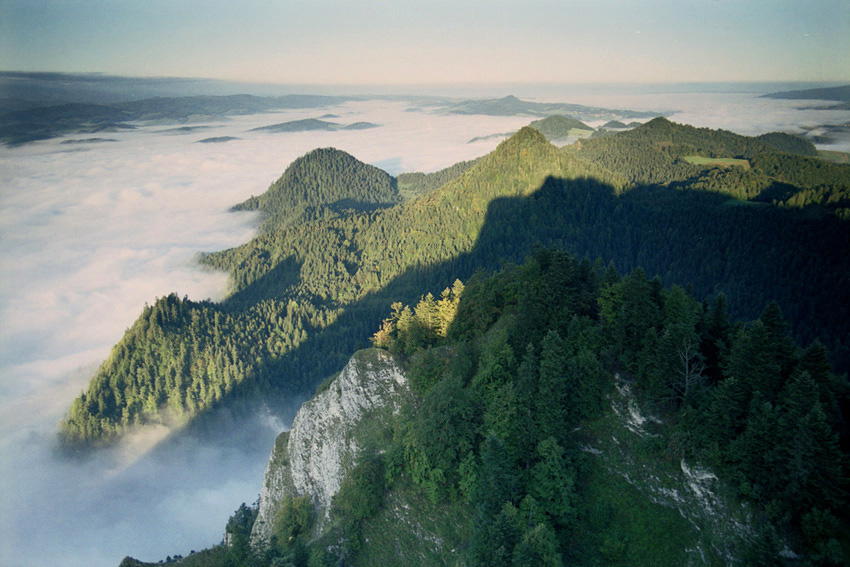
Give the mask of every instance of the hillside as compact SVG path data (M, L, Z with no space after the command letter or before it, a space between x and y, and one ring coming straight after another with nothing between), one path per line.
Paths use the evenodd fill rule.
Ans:
M295 162L267 192L242 206L267 211L264 231L246 245L205 256L204 264L231 273L234 293L220 305L165 296L144 311L72 407L62 429L66 446L74 448L113 441L133 424L191 420L210 407L258 398L267 403L312 391L323 378L341 369L358 345L363 346L396 300L410 303L425 292L437 294L457 279L495 270L505 262L521 262L537 244L558 247L581 258L609 260L621 274L641 266L667 284L689 285L698 299L710 301L723 290L733 318L754 318L770 299L779 303L801 345L820 337L840 369L848 369L847 277L850 272L850 232L840 217L841 202L791 207L774 205L764 197L768 189L792 196L803 192L793 167L811 158L782 153L764 140L677 125L660 118L634 130L557 149L534 129L524 128L488 155L447 175L444 186L401 204L393 178L336 150L319 150ZM823 170L824 195L847 181L847 167L811 161ZM749 160L751 169L688 164L687 155ZM747 195L740 190L749 184L759 190ZM358 182L343 181L356 174Z
M661 185L721 193L745 201L769 202L783 206L821 205L842 218L847 218L850 199L850 167L817 158L817 151L811 142L789 134L772 133L754 137L742 136L731 132L676 124L662 118L655 118L644 125L622 133L581 141L565 149L620 176L630 185ZM743 168L728 169L729 160L736 160Z
M775 303L767 306L758 319L742 326L729 320L722 297L705 307L680 287L664 288L639 269L625 277L555 250L538 249L526 262L456 287L438 302L427 296L411 306L396 305L372 340L383 349L362 350L301 409L290 430L279 437L266 469L256 522L228 522L231 545L212 550L225 563L265 565L528 565L840 565L850 549L845 526L848 476L846 452L838 449L843 407L850 400L847 379L831 373L819 342L801 350L792 344Z
M329 211L336 212L347 210L366 211L391 206L401 201L396 180L382 170L362 163L349 154L332 148L316 149L295 160L278 180L273 183L265 193L235 206L234 210L258 210L265 214L265 231L296 221L304 221L320 217Z

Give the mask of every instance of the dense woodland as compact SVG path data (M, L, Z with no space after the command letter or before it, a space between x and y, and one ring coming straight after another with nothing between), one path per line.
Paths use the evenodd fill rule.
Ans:
M265 216L261 233L246 245L205 256L204 264L231 273L234 289L229 299L217 304L168 295L147 306L73 405L62 425L62 437L69 450L110 442L135 425L153 422L183 423L219 405L262 397L266 402L312 391L323 378L340 369L355 348L366 345L394 302L412 303L426 292L439 293L457 279L468 280L476 271L493 272L505 262L521 262L536 244L555 246L582 259L610 261L619 274L640 266L665 284L687 286L701 302L724 292L732 320L757 318L761 306L776 300L801 345L819 338L840 372L847 370L850 319L847 315L850 237L843 215L849 168L798 155L809 146L784 135L756 138L677 125L658 118L631 131L556 148L534 129L524 128L489 155L430 176L406 176L404 187L421 196L402 202L398 180L337 150L317 150L297 160L264 195L250 200L239 208L260 210ZM684 156L747 159L749 168L692 164ZM802 164L818 174L804 178L795 172ZM781 189L782 199L768 200L766 196Z
M213 550L204 557L208 565L369 565L380 559L377 531L400 528L381 524L385 510L400 492L458 523L454 564L493 566L626 565L682 565L687 552L678 530L665 533L662 547L646 549L648 536L623 521L620 496L602 492L597 477L608 475L588 452L615 387L626 383L655 417L652 441L643 449L651 459L677 462L683 459L710 465L736 500L749 503L757 533L745 532L723 543L741 565L843 565L847 559L848 459L840 437L846 445L850 384L831 371L826 349L818 340L804 348L795 347L777 304L767 304L758 319L744 323L732 320L722 293L711 304L698 301L680 286L666 287L640 269L620 278L614 269L540 247L521 265L507 265L492 276L475 275L465 286L458 281L437 299L428 294L409 307L396 302L372 342L404 359L415 396L397 415L387 433L367 443L335 499L331 526L317 539L312 531L315 519L308 495L284 498L278 512L271 546L252 549L248 542L254 511L243 504L227 526L234 545ZM707 564L723 564L721 549L704 549ZM655 526L658 517L628 518ZM782 549L793 549L797 557L781 556Z

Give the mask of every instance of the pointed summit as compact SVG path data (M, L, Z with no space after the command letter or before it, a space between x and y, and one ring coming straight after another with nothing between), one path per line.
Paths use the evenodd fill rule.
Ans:
M513 167L517 167L521 169L528 169L531 164L535 167L545 164L549 164L557 170L559 166L558 153L558 148L549 142L541 132L529 126L525 126L497 146L497 148L482 160L500 168L504 168L507 162L513 163ZM505 175L511 175L510 171L505 171Z
M348 209L367 210L393 205L401 201L395 180L386 172L358 160L346 152L332 148L319 148L293 161L280 178L272 184L264 194L250 199L234 208L240 210L259 209L267 214L266 226L289 223L303 215L305 211L324 207L334 210Z
M502 143L502 145L509 143L520 145L531 144L535 144L550 145L545 136L538 130L530 126L524 126L509 138Z
M647 122L643 126L643 128L650 129L669 129L677 124L673 122L662 116L659 116Z

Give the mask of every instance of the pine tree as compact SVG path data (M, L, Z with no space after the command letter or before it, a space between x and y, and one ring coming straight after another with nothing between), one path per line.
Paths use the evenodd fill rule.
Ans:
M705 365L705 374L711 384L717 384L722 378L722 371L728 351L730 342L731 325L727 309L727 298L721 291L715 298L709 312L705 314L702 332L700 334L701 338L700 347Z
M782 384L781 367L780 361L776 358L774 350L764 347L772 342L770 332L761 321L757 320L739 332L732 345L726 369L726 375L737 379L741 387L745 389L748 397L753 391L760 391L769 400L775 400Z
M558 439L563 439L568 429L573 424L566 422L567 414L565 406L566 384L566 377L565 373L566 359L560 334L553 330L548 332L542 341L538 375L538 395L535 416L537 433L541 439L552 436Z
M555 525L567 526L575 516L576 510L575 471L571 469L569 460L564 450L552 436L538 443L536 450L536 462L531 471L530 493L541 505L548 516Z

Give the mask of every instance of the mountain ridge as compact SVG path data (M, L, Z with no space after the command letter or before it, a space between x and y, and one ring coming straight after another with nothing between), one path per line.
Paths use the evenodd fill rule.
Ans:
M200 407L225 402L238 392L309 391L325 375L341 368L356 343L363 340L395 299L409 300L425 288L437 293L458 277L468 278L476 269L493 270L505 259L519 262L535 243L560 246L583 256L611 258L621 271L643 264L669 282L690 283L706 299L727 287L740 290L729 298L731 308L739 316L768 293L779 298L793 320L808 341L819 334L809 313L816 313L828 331L830 349L842 360L843 310L826 291L841 289L842 266L847 265L847 227L825 216L808 221L805 213L779 208L732 207L724 195L690 188L696 183L737 184L737 170L701 167L678 161L639 135L621 144L625 134L614 136L600 157L577 144L560 150L534 129L524 129L435 191L395 206L360 212L329 210L302 223L276 225L241 247L206 256L205 264L231 272L235 291L221 306L163 297L109 357L118 363L93 380L88 393L76 402L66 423L74 433L68 437L94 440L103 426L121 431L125 400L138 399L129 416L143 415L168 401L190 416ZM632 147L654 157L641 165L668 186L640 186L640 170L630 169ZM613 154L623 159L621 172L630 172L631 180L603 166ZM766 254L775 259L768 264L744 261L744 254ZM812 273L816 284L803 286L798 274ZM152 379L139 381L136 365ZM606 147L593 140L584 140L586 147ZM663 121L648 128L671 129ZM379 174L386 188L392 183L385 174ZM706 266L718 279L705 278ZM178 387L175 375L182 375L185 382ZM114 384L124 384L118 398ZM197 329L188 323L197 318Z

